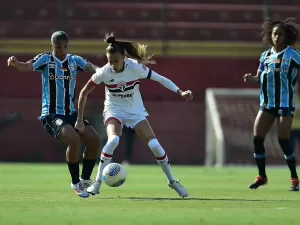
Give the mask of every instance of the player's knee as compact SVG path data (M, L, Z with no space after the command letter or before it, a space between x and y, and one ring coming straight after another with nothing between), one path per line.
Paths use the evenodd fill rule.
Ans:
M67 125L63 127L59 138L60 140L69 146L80 146L80 142L81 143L79 135L77 133L71 126Z
M289 139L281 138L279 138L278 141L281 148L284 154L284 157L287 159L293 159L295 157L294 154L293 149L291 148Z
M259 136L255 136L253 137L254 149L254 157L257 158L264 158L265 156L264 139L264 138Z

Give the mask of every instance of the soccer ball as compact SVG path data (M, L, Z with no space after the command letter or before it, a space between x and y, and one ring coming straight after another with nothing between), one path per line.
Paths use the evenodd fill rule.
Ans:
M125 168L121 165L117 163L110 163L105 167L103 171L102 178L107 185L111 187L118 187L125 183L126 178L127 174Z

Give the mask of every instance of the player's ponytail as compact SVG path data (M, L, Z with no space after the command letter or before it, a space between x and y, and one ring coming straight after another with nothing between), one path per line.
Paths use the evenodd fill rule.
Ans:
M110 34L106 34L105 37L104 41L110 45L105 50L109 53L114 53L118 52L122 54L122 55L126 54L131 58L135 59L139 62L143 64L155 64L155 61L151 60L151 59L153 55L147 55L147 45L145 45L138 43L130 41L116 40L116 36L112 33Z

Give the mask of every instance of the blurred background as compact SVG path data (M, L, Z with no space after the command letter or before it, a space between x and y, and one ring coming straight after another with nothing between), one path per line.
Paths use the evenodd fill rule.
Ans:
M149 115L149 120L157 136L173 164L184 164L203 165L207 157L206 152L214 152L214 157L218 157L214 147L219 131L223 136L222 145L225 155L224 164L252 164L252 127L258 108L257 90L247 94L246 89L258 88L258 86L243 83L242 75L249 72L256 73L259 57L266 47L261 42L261 24L266 17L277 19L296 17L300 22L300 7L299 0L153 0L121 0L117 1L81 0L32 0L28 1L10 0L0 6L0 57L1 61L0 114L0 161L39 162L64 162L66 149L46 133L37 118L40 114L41 106L41 79L38 73L19 73L15 70L6 66L7 57L14 55L21 61L26 61L43 52L51 51L50 36L55 30L65 30L71 39L69 53L77 54L86 58L94 64L101 66L107 62L104 54L106 45L103 41L105 32L114 32L118 38L138 41L149 45L149 53L155 54L156 65L151 66L152 69L174 81L182 90L191 89L194 93L194 102L184 102L176 95L153 81L142 81L141 90ZM124 130L124 134L119 147L115 152L114 161L121 162L125 160L135 164L146 164L155 163L152 153L141 141L136 139L132 132ZM102 121L104 90L103 85L94 91L88 101L87 117L96 128L104 146L106 137ZM284 160L277 143L275 134L273 129L266 142L269 162L275 164L283 164ZM82 73L78 76L76 96L92 74ZM205 98L208 88L226 88L226 92L212 98ZM221 127L217 127L215 121L221 122ZM217 106L216 110L212 107L215 101ZM237 95L234 89L240 89ZM209 159L213 165L215 159Z

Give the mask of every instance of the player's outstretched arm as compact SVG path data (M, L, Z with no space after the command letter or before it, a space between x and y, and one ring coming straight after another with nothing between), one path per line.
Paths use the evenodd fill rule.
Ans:
M178 94L182 97L187 101L191 100L193 99L193 95L191 91L190 90L184 91L183 91L178 87L172 81L165 77L160 75L153 71L151 71L151 74L150 79L158 82L168 89Z
M250 73L245 74L243 78L244 78L244 82L246 82L259 83L260 79L260 77L262 73L261 71L257 71L257 74L254 76Z
M92 82L89 81L83 88L80 93L79 96L78 105L78 109L77 120L75 125L75 129L80 133L84 132L84 128L85 128L83 120L85 107L87 99L88 96L90 92L94 90L95 86Z
M33 71L33 63L31 62L19 62L17 58L15 56L11 56L7 61L8 66L10 66L16 68L18 71L23 72L29 72Z
M99 67L89 62L88 62L85 67L85 71L87 72L96 73L96 69L99 68Z

